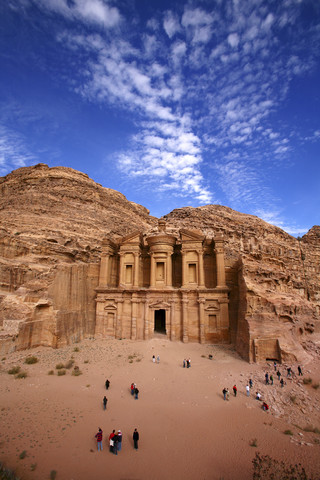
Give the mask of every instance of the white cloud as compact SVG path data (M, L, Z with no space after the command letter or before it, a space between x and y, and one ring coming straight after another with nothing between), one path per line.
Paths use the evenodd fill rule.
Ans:
M23 167L35 161L36 159L36 155L30 153L27 148L23 139L19 135L5 127L0 125L0 175L5 175L12 170L21 167Z
M232 48L236 48L238 46L240 39L239 40L239 35L236 33L231 33L233 34L229 34L227 40L229 44Z
M170 39L176 34L181 31L181 26L179 20L178 15L172 12L173 11L167 11L165 15L163 25L164 29L166 33Z

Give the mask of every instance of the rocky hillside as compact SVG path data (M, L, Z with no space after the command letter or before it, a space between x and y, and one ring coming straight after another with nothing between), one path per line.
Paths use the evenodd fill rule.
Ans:
M33 167L21 168L0 179L0 350L6 351L40 344L58 346L93 335L95 324L95 289L97 285L101 243L104 236L115 238L136 230L147 231L156 225L157 219L150 216L146 208L128 201L121 193L101 186L82 173L65 167L50 168L46 165L40 164ZM226 248L227 283L230 289L230 320L232 341L241 355L252 362L266 357L266 352L273 352L272 356L286 358L294 357L303 358L305 354L303 346L320 332L320 226L315 226L299 240L256 217L240 213L223 206L209 205L205 207L176 209L165 217L170 228L198 229L211 238L218 232L225 234Z

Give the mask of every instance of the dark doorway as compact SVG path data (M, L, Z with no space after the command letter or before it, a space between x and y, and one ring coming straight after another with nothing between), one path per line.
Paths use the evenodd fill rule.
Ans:
M166 317L164 308L159 310L155 310L154 315L154 330L155 332L165 334L166 332Z

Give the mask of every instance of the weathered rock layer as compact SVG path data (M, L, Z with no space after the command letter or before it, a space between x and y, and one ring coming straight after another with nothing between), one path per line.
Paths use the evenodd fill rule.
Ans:
M101 186L84 174L65 167L50 168L46 165L40 164L33 167L21 168L0 179L0 335L2 351L27 348L37 345L59 346L92 336L95 330L95 300L102 241L104 237L115 239L135 231L147 231L156 225L157 219L150 216L147 209L127 200L121 193ZM197 229L210 238L221 232L225 238L227 284L229 288L230 336L239 353L248 360L257 361L267 358L287 359L292 356L303 359L306 354L302 346L320 331L320 226L315 226L299 240L256 217L239 213L223 206L209 205L197 208L188 207L175 210L166 216L167 224L173 228Z

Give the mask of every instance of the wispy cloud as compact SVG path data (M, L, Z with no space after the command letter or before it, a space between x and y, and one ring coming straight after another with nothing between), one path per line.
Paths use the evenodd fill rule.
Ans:
M0 175L4 176L9 172L14 169L25 166L36 160L35 156L29 152L25 144L24 140L20 137L14 132L9 130L5 127L0 125Z

